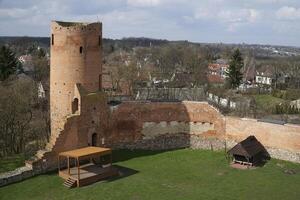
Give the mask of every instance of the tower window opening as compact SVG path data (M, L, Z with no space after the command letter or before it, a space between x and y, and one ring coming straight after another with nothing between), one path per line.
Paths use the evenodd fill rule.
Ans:
M101 35L99 35L98 41L98 45L101 46Z
M73 102L72 103L72 114L75 114L78 110L78 105L79 107L78 103L79 105L78 98L75 98Z
M51 37L51 42L53 46L54 44L54 34L52 34Z
M99 88L98 88L100 92L102 88L102 74L100 74L99 77L99 81L98 85L99 83Z
M93 133L92 136L92 144L90 145L94 146L97 146L97 133Z
M79 50L80 52L80 53L81 55L83 51L83 47L81 45Z

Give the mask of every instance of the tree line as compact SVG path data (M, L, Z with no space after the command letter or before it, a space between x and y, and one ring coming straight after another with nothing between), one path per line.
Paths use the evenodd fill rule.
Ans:
M34 67L33 74L28 75L24 73L21 63L18 60L14 52L8 46L2 46L0 49L0 126L0 157L14 154L18 154L26 152L26 156L31 156L35 151L43 146L47 141L50 134L50 123L48 107L49 107L47 98L40 99L37 95L38 93L38 83L43 82L47 83L49 76L49 68L45 52L44 50L36 48L31 51L32 63Z

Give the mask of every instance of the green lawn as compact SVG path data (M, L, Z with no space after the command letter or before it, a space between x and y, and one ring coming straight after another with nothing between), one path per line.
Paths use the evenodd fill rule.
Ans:
M258 108L263 110L270 111L277 105L281 103L285 102L285 100L280 98L274 97L271 95L253 95L253 97L254 97L257 104L257 106Z
M16 155L7 157L4 158L0 158L0 173L1 173L13 170L18 167L20 167L24 165L24 156L22 155ZM1 200L1 196L0 198Z
M270 160L264 167L253 170L239 170L230 168L223 152L217 152L198 150L183 149L174 151L162 152L140 151L119 151L114 153L116 161L115 164L132 170L133 174L123 178L98 183L88 186L80 188L68 189L63 186L63 180L56 175L56 173L38 176L25 181L0 188L0 199L28 199L32 200L37 199L103 199L107 200L112 199L120 200L118 199L144 200L151 199L155 200L160 199L178 199L182 200L203 199L270 199L275 200L300 199L300 165L277 160ZM292 170L297 173L291 175L284 172L286 170Z

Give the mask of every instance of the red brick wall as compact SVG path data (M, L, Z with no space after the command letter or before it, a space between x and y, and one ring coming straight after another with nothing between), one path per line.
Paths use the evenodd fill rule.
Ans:
M227 138L231 140L240 141L244 139L250 135L254 135L261 143L267 147L281 149L283 149L300 153L300 125L294 125L290 124L282 125L274 124L270 123L260 122L254 119L244 119L233 117L226 117L226 132Z
M143 136L142 134L143 124L145 122L166 122L168 123L173 121L180 122L194 122L211 123L214 127L214 131L210 131L208 134L212 136L221 137L225 137L225 120L223 116L214 108L205 102L125 102L116 107L111 114L110 121L111 121L110 134L107 135L107 144L111 143L126 142L141 140Z

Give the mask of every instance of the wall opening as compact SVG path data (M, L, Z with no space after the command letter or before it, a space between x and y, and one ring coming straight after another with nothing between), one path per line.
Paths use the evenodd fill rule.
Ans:
M83 47L81 45L79 49L80 54L82 54L83 50Z
M98 41L98 45L101 46L101 35L99 35Z
M54 34L52 34L51 37L51 42L53 46L54 44Z
M98 85L99 83L99 88L98 88L100 92L102 89L102 74L100 74L99 77L99 81Z
M90 145L94 146L97 146L97 135L98 134L94 133L92 135L92 144Z
M79 101L78 103L78 98L75 98L72 103L72 114L75 114L78 110L78 108L79 104L78 106Z

